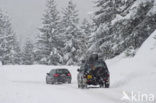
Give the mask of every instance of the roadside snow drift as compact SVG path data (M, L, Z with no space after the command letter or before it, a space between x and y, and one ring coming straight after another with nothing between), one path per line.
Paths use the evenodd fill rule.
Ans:
M138 62L143 61L140 63L144 63L141 65L145 65L152 66L156 67L156 30L155 30L148 39L144 42L142 47L141 47L137 53L136 58L135 56L136 61L140 61Z
M117 57L111 60L107 61L108 67L110 71L111 81L111 88L100 88L94 87L87 89L78 89L77 86L77 66L43 66L39 65L29 66L0 66L0 103L124 103L126 99L126 103L156 103L156 100L149 101L149 98L140 99L139 96L142 94L150 94L154 95L154 100L156 95L156 31L147 39L139 50L134 58L124 58L123 56ZM68 68L72 74L72 84L64 84L48 85L45 83L45 79L46 73L50 71L50 69L57 68L61 68ZM132 102L131 96L131 92L136 93L136 98ZM129 99L121 98L125 95L122 93L126 93Z

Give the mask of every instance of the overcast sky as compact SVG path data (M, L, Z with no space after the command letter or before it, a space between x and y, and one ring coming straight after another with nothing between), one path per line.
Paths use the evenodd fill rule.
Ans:
M32 37L37 34L37 28L41 26L41 21L42 15L45 9L46 0L0 0L0 9L1 9L6 12L9 16L11 20L12 25L14 30L20 39L20 41L22 41L27 37ZM77 8L79 11L79 15L81 19L85 18L89 18L88 16L88 12L92 11L94 6L93 1L96 1L94 0L73 0L74 3L77 4ZM70 0L55 0L58 6L58 9L61 10L68 4L66 3Z

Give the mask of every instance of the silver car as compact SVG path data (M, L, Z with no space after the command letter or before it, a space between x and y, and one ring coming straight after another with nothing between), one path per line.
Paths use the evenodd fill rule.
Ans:
M46 83L49 84L62 83L66 83L70 84L72 79L71 74L68 69L62 68L58 69L52 69L48 74L47 72L46 79Z

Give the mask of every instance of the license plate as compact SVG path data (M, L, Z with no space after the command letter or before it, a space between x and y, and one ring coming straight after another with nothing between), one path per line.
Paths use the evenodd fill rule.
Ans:
M87 75L87 79L92 79L92 75Z

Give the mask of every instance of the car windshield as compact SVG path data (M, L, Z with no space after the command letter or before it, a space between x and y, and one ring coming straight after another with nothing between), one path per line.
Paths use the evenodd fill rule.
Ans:
M48 73L53 74L55 73L55 72L54 68L53 70L52 70Z
M106 68L106 66L104 62L100 60L98 61L97 61L92 64L87 63L84 68L86 69L84 70L88 70L94 67L96 68L103 67L101 68Z

